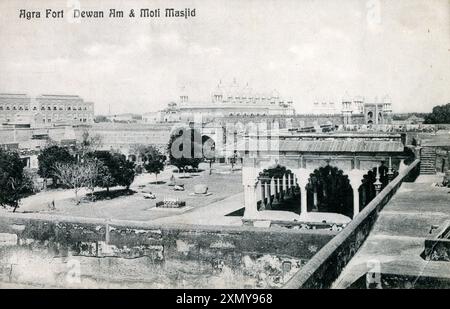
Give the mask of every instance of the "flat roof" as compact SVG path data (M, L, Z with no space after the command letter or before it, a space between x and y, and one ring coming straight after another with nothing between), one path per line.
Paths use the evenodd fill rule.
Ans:
M362 153L367 152L371 153L376 152L385 152L400 153L404 151L404 144L400 141L388 141L366 140L279 140L271 145L270 141L258 143L243 141L237 145L237 149L240 151L272 151L295 152L317 152L322 153L326 152L335 153ZM278 148L274 149L273 145Z
M16 93L0 93L0 96L5 97L23 97L28 98L30 97L26 94L20 93L14 94Z
M397 192L380 213L375 225L363 245L342 272L333 286L337 288L347 288L367 272L369 261L378 260L382 274L402 275L416 277L450 278L450 262L434 261L428 261L420 257L424 250L425 239L435 239L450 218L450 210L449 205L450 201L449 188L437 187L433 184L442 181L442 176L430 175L422 175L413 183L403 183ZM439 226L432 230L431 226Z

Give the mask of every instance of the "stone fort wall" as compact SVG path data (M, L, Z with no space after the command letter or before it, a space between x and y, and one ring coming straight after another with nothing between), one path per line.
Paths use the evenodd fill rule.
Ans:
M142 222L122 221L109 222L101 219L73 218L45 215L8 213L0 215L0 268L5 270L0 278L0 287L2 282L61 287L77 287L68 277L74 264L80 272L79 286L88 287L115 287L119 286L142 287L183 287L183 282L189 287L279 287L301 267L322 247L336 235L334 231L316 230L303 231L297 230L255 228L251 227L173 226L158 226Z

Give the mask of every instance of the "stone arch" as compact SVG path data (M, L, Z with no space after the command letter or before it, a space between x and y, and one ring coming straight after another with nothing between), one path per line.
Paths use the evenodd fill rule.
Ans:
M203 155L204 155L206 159L213 160L215 159L215 146L216 142L215 141L211 136L207 135L202 135L202 145Z
M376 195L375 184L378 178L381 185L381 190L386 187L389 182L389 169L383 160L380 165L369 169L366 174L363 175L361 186L359 188L359 202L361 210L370 203L370 202ZM392 179L398 175L398 171L392 170Z
M310 175L308 183L306 187L307 195L307 206L308 212L312 211L335 213L341 214L353 218L353 190L348 177L342 170L333 166L328 165L318 168Z
M299 214L300 213L299 202L299 188L296 179L296 175L291 170L277 163L275 165L271 165L260 171L258 175L260 200L257 206L259 210L268 210L287 211Z

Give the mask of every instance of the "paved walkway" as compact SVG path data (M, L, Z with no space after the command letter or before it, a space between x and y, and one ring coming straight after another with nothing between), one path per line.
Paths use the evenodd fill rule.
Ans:
M185 224L208 225L242 225L242 221L240 216L225 216L244 207L243 202L243 193L240 193L214 203L201 207L193 209L177 216L173 216L156 219L151 221L157 223L170 223Z
M381 274L402 275L411 276L416 279L422 276L427 277L450 278L450 262L427 261L420 257L424 250L424 242L426 238L436 238L439 232L450 220L450 188L435 187L435 183L442 181L442 177L434 175L419 176L416 183L403 183L399 190L381 212L375 226L362 246L344 269L340 276L334 284L334 288L348 288L353 283L368 272L372 261L379 262Z

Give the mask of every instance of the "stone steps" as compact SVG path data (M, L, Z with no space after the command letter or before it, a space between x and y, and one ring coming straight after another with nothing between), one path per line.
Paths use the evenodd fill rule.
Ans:
M420 169L420 174L423 175L431 175L436 174L436 166L435 168L436 160L436 151L434 148L430 147L426 147L421 149L420 160L421 158Z

